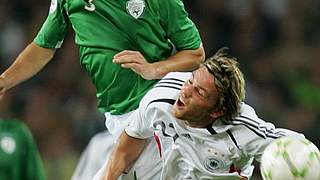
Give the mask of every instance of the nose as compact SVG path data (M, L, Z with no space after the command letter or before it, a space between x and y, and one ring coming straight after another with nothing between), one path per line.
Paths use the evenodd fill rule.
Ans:
M186 83L185 83L182 88L181 90L181 94L183 98L187 98L191 96L192 94L192 86L190 84Z

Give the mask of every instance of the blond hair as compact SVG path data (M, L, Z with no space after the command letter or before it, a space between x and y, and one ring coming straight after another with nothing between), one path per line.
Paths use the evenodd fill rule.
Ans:
M217 110L223 110L224 114L223 116L226 121L230 121L236 116L240 113L240 109L241 103L245 97L245 83L242 72L239 70L237 59L234 57L229 56L226 52L227 48L220 48L215 54L215 55L207 59L203 64L215 78L215 84L219 94L217 105Z

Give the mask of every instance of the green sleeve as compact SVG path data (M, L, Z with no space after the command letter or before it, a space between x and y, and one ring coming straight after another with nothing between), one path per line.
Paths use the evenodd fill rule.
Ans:
M24 171L25 176L25 180L44 180L45 178L44 170L41 158L40 159L40 155L31 133L27 127L23 124L22 129L23 132L24 130L25 140L25 157L24 155L25 161L25 169L24 167L25 173Z
M176 47L178 50L187 49L194 49L199 48L201 43L201 39L197 28L193 22L188 18L188 14L185 10L183 2L180 0L158 0L159 6L159 12L161 20L163 27L166 31L168 36L171 41Z
M41 47L54 49L52 48L60 48L68 29L68 26L69 22L67 14L64 9L63 6L63 0L52 0L51 3L49 13L46 20L42 26L42 27L34 40L35 43Z

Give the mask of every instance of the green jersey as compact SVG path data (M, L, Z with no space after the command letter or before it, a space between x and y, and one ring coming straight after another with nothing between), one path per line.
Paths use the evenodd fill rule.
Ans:
M50 8L49 14L40 31L34 41L40 46L46 48L59 48L62 43L70 24L75 32L75 40L80 50L80 62L83 68L85 68L96 88L99 110L103 112L110 112L115 115L124 113L137 108L140 100L151 86L155 83L155 80L147 81L131 70L122 68L120 65L112 63L113 56L117 53L126 50L134 50L142 53L148 62L160 61L168 58L175 50L196 49L200 47L201 41L199 33L193 22L188 17L188 15L181 0L71 0L52 0Z
M34 142L31 134L27 127L21 122L13 120L0 120L0 180L44 180L44 171L42 163L36 146Z

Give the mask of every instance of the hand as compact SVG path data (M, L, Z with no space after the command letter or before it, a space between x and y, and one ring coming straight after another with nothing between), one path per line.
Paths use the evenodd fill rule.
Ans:
M152 63L147 62L143 55L140 52L136 51L125 50L121 52L116 54L113 59L113 62L121 65L121 67L126 68L128 68L132 70L136 73L143 77L145 79L149 80L154 79L158 79L157 74L157 70L155 66L154 67Z

